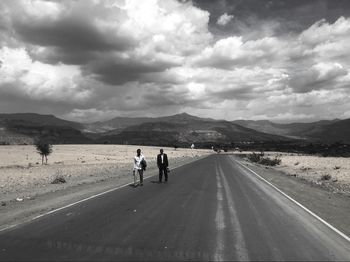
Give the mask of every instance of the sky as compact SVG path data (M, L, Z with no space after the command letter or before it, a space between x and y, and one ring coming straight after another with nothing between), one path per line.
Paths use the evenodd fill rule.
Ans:
M350 118L350 1L341 0L153 0L0 0L0 113L33 112L43 114L50 114L73 121L90 122L110 119L117 116L143 116L156 117L186 112L195 116L231 120L242 119L257 120L266 119L278 122L309 122L323 119Z

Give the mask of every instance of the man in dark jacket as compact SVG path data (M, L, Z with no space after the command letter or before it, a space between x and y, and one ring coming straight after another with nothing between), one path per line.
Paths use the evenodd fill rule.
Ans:
M164 173L165 183L168 181L168 174L167 170L169 163L168 165L168 161L167 154L165 154L163 153L163 149L160 149L160 154L158 154L157 159L157 165L159 169L159 183L162 183L163 172Z

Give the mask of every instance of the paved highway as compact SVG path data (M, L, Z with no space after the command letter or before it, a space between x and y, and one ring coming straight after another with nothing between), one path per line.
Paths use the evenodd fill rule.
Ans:
M0 233L0 260L160 260L318 260L350 260L350 242L303 209L257 176L236 162L234 156L224 155L213 155L206 158L184 166L172 171L167 184L156 184L157 176L147 179L144 186L135 188L127 186L32 221Z

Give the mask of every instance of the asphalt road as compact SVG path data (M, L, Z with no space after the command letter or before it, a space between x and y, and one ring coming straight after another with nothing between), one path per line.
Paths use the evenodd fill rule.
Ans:
M327 260L350 260L350 243L345 239L246 169L238 164L231 155L213 155L206 158L184 166L172 171L167 184L156 184L157 177L152 177L146 180L143 187L135 188L128 186L70 207L9 230L0 233L0 260L84 260L253 260Z

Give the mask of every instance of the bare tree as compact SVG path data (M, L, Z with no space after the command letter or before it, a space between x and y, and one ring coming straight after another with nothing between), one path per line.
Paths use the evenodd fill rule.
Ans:
M47 156L52 153L53 149L52 150L52 145L47 141L44 139L38 139L35 143L35 145L37 152L41 155L42 159L42 166L44 163L44 158L45 156L45 161L47 165Z

